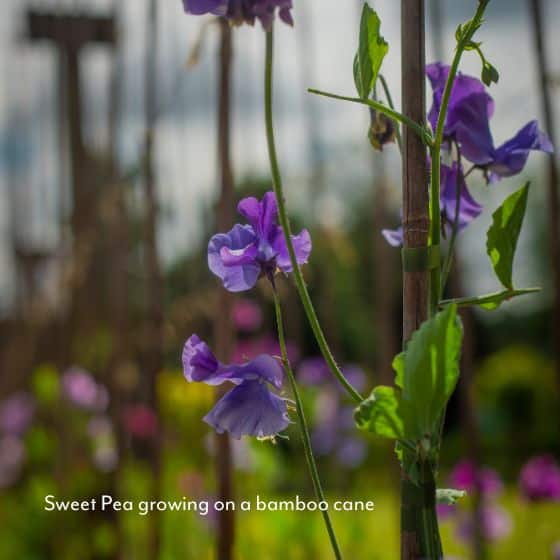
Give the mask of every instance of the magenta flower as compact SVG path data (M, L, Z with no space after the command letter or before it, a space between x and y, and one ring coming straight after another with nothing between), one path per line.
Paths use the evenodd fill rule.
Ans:
M263 319L261 308L253 301L249 299L236 299L233 305L232 316L233 323L237 330L245 332L251 332L256 330L261 326Z
M522 495L530 501L560 501L560 468L557 462L549 454L532 458L522 468L519 479L519 488Z
M474 200L467 187L462 168L457 162L453 162L451 167L441 164L440 183L441 181L440 200L441 217L445 232L450 236L455 219L457 206L457 188L460 192L458 218L458 230L462 231L476 218L481 214L483 207ZM382 230L382 234L390 245L397 247L402 245L403 241L403 231L402 226L393 230L387 229Z
M259 19L264 29L269 30L273 22L277 9L280 19L289 25L293 25L293 20L291 12L292 6L292 0L183 0L183 5L186 12L194 15L211 14L223 16L227 17L230 21L237 25L244 23L254 24L255 19Z
M93 377L86 371L77 367L72 367L62 375L62 389L64 394L69 401L77 407L89 411L102 411L107 408L109 400L109 396L105 387L97 383Z
M271 335L267 334L257 337L249 338L238 341L234 349L232 359L233 362L240 362L248 359L252 359L261 354L266 354L274 356L281 356L281 350L277 339ZM297 362L300 355L300 351L296 344L292 341L287 341L287 351L288 357L291 363Z
M211 271L222 280L224 287L231 292L238 292L251 289L262 275L272 279L278 269L285 273L291 272L292 268L283 231L277 223L278 210L274 192L267 192L260 201L253 197L244 198L238 205L238 212L248 220L250 225L236 224L228 234L216 234L210 240L208 247L208 264ZM298 264L306 264L311 250L311 241L308 231L304 230L292 238Z
M234 364L227 365L219 362L206 344L196 335L192 335L185 344L182 357L184 374L188 382L197 381L212 385L218 385L227 381L232 383L236 386L223 396L209 413L204 417L204 421L214 428L219 433L228 432L237 439L245 435L260 437L273 437L286 428L290 422L287 412L287 401L269 388L281 389L283 381L283 370L278 361L268 355L261 355L250 361L240 365Z
M503 484L499 475L495 470L487 467L480 467L476 468L475 464L469 460L462 460L453 468L449 476L449 483L452 487L469 492L473 492L476 488L477 484L477 475L479 488L482 495L487 496L500 494L503 488Z
M537 150L552 153L553 147L547 136L539 130L537 121L529 122L517 132L515 136L496 148L490 129L489 122L494 110L494 103L491 97L486 93L485 86L476 78L459 74L455 80L450 98L444 129L444 138L448 141L455 140L459 145L463 156L489 174L489 178L495 180L517 174L523 170L531 150ZM450 67L439 63L427 65L427 74L433 89L433 102L428 118L434 130L440 110L443 93Z
M33 398L30 394L23 392L18 392L5 399L0 405L0 430L6 434L10 435L21 436L27 429L32 421L35 409L35 404Z
M158 427L157 417L154 411L146 405L140 403L127 406L123 414L123 420L126 431L131 435L139 439L149 439L154 437L157 435Z

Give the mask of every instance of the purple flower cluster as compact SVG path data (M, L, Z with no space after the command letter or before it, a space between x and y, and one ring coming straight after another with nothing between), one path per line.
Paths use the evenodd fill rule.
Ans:
M293 20L291 12L292 6L292 0L183 0L183 5L186 12L194 15L211 14L217 15L225 17L233 23L239 25L243 23L254 24L255 19L259 19L264 29L268 30L271 28L277 9L280 19L289 25L293 25Z
M511 138L496 148L490 129L490 120L494 111L494 101L487 92L483 83L476 78L458 73L452 89L444 127L444 138L448 143L455 142L459 147L463 156L495 180L520 173L525 165L530 151L535 150L551 153L553 149L551 142L545 134L539 130L537 122L533 120L524 126ZM427 66L426 71L433 90L433 103L428 115L428 120L435 131L444 90L450 67L439 62Z
M210 239L208 247L208 264L211 271L222 280L224 287L230 292L239 292L251 289L262 275L272 279L278 269L287 274L292 270L285 237L281 228L277 223L278 213L276 198L274 192L267 192L260 201L253 197L244 198L238 205L238 212L250 223L245 225L237 224L227 233L216 234ZM304 229L300 234L291 237L296 254L298 264L306 263L311 251L311 240L308 231Z
M457 217L458 231L464 230L484 209L471 195L467 187L465 174L462 163L462 157L472 163L474 168L481 170L489 183L520 173L526 164L530 151L536 150L551 153L554 149L547 136L539 130L538 123L534 120L526 124L510 139L496 148L490 129L490 120L494 112L494 102L483 83L476 78L458 73L453 84L444 126L444 147L451 157L456 153L462 156L448 165L441 162L440 191L440 203L443 231L449 234ZM446 81L449 74L449 66L438 62L427 66L426 72L433 91L432 105L428 114L428 121L435 131L441 106ZM386 229L381 231L389 245L400 246L403 242L402 226L394 230ZM459 195L459 203L457 207L457 195Z
M496 503L496 500L503 490L503 484L499 475L495 470L483 466L478 468L471 460L461 460L451 471L448 480L450 486L462 490L466 490L468 494L479 490L482 500L480 515L482 537L489 542L500 540L508 536L512 530L512 519L508 512ZM465 511L458 511L456 506L438 505L438 518L443 519L453 519L457 522L456 531L457 537L464 541L471 541L474 536L474 520L471 512Z
M271 356L263 354L252 360L242 364L223 364L218 361L206 343L194 334L187 341L184 347L182 357L184 375L189 382L201 382L211 385L219 385L225 382L230 382L235 386L222 397L205 417L204 421L214 428L218 433L228 432L237 439L245 435L260 437L273 437L286 428L290 422L287 412L287 400L270 389L281 390L283 382L283 370L279 362Z
M522 468L519 479L519 488L522 496L528 500L533 502L540 501L560 501L560 467L550 454L532 458Z

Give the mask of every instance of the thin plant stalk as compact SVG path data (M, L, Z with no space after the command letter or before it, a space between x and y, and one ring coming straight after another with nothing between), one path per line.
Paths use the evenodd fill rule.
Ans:
M273 30L266 32L265 79L265 114L267 143L274 191L277 199L279 220L284 234L293 270L293 274L297 290L309 322L321 352L330 370L353 399L357 402L363 401L363 397L348 381L338 366L327 342L319 322L304 279L296 257L292 241L290 224L286 208L280 171L275 144L273 122L273 108L272 104L273 96Z
M309 432L301 398L299 392L294 374L288 357L284 329L283 318L279 296L273 284L272 285L276 319L277 325L278 337L284 369L287 375L295 403L299 429L303 444L306 458L316 497L318 502L326 502L317 467L313 454ZM342 557L330 517L328 511L321 511L329 537L335 558L341 560Z

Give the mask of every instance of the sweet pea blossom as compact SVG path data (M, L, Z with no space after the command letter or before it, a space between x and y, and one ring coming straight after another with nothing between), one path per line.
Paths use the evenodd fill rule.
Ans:
M522 495L530 501L560 501L560 467L556 461L549 455L544 455L535 457L528 461L522 468L519 479L519 488Z
M458 230L461 231L467 227L473 220L481 214L483 207L475 201L468 189L465 179L462 167L457 162L453 162L451 167L441 163L440 182L441 186L440 193L440 207L443 227L445 232L450 235L455 219L457 204L457 189L460 189L460 194L458 218ZM403 231L402 226L393 230L387 229L382 230L382 234L390 245L397 247L402 245L403 241Z
M243 23L254 24L255 19L259 19L264 29L269 30L273 22L277 9L280 19L289 25L293 25L293 20L291 12L292 6L292 0L183 0L183 5L186 12L194 15L211 14L223 16L238 26Z
M480 168L487 172L490 180L496 180L500 178L515 175L522 171L528 158L530 151L537 150L549 153L553 152L553 146L547 136L539 129L537 121L533 120L526 124L511 138L496 148L490 129L489 121L494 111L494 102L485 89L484 84L475 78L458 73L453 85L444 126L444 140L457 142L464 157ZM427 66L426 71L433 90L433 103L427 118L435 131L446 81L449 73L449 66L437 62Z
M188 382L203 382L209 385L218 385L227 381L236 385L220 399L209 413L204 417L204 421L214 428L218 433L229 432L234 438L238 439L245 435L260 437L273 437L286 428L290 422L287 412L287 400L273 392L270 387L281 390L283 381L283 371L279 362L271 356L263 354L254 359L243 364L223 364L218 361L206 343L196 335L192 335L185 343L182 356L184 374Z
M284 234L277 222L278 212L275 194L269 191L259 200L253 197L244 198L239 203L237 208L239 213L246 218L250 225L237 224L227 233L216 234L210 239L208 247L208 264L211 271L222 280L224 287L230 292L239 292L251 289L262 275L271 279L278 269L285 273L291 272L292 268ZM308 232L305 228L297 235L291 236L298 264L306 264L311 250L311 240Z

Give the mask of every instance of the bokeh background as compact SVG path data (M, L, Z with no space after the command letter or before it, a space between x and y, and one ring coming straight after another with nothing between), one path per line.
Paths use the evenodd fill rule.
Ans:
M211 19L185 16L180 0L158 0L155 21L147 0L4 1L0 32L0 558L45 559L104 558L214 558L219 524L215 516L173 512L157 515L43 512L44 495L89 499L106 492L127 499L217 499L217 443L201 419L216 399L211 387L186 384L179 367L182 344L193 331L212 342L221 313L221 287L206 268L205 244L213 232L221 182L217 146L220 28ZM515 266L516 284L544 288L494 312L476 311L465 316L467 335L462 383L448 410L441 479L471 492L463 504L440 511L446 549L451 558L560 558L560 404L551 326L554 296L548 246L547 157L536 152L521 175L490 187L474 180L472 192L486 210L461 237L451 291L469 296L497 289L484 245L492 210L527 178L534 181ZM305 273L327 337L344 369L364 391L391 378L390 362L400 345L400 276L398 251L387 246L379 231L399 222L400 157L395 144L375 153L367 140L369 114L363 107L309 96L307 86L353 96L352 60L356 47L360 2L294 0L295 29L277 25L275 113L279 150L289 207L296 225L310 228L315 248ZM391 447L356 432L352 425L352 406L326 373L291 283L281 281L292 359L302 386L315 448L328 497L376 501L376 512L335 514L334 522L347 558L393 559L398 557L398 473ZM497 104L492 129L498 144L513 135L526 121L542 115L530 5L526 0L492 0L480 38L501 79L491 92ZM233 29L231 146L236 198L270 189L262 104L264 37L259 26ZM288 499L313 495L296 429L288 429L289 440L232 442L235 498ZM319 514L254 512L236 515L236 557L307 559L329 558L328 542ZM230 310L235 360L277 350L270 293L263 286L235 299ZM475 1L427 0L427 59L450 61L455 26L472 15ZM390 49L383 70L398 106L400 102L400 3L375 0ZM542 0L552 106L557 110L559 2ZM479 60L466 54L462 71L478 75ZM55 33L47 14L65 22Z

